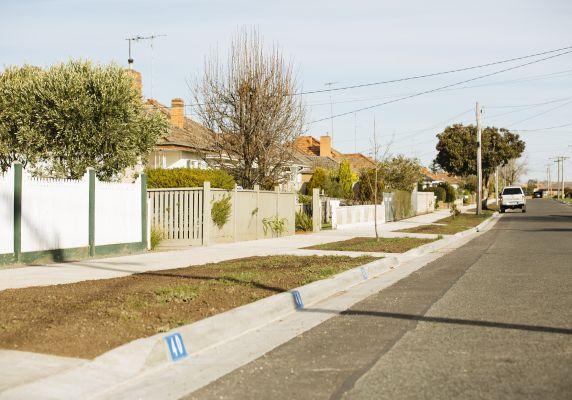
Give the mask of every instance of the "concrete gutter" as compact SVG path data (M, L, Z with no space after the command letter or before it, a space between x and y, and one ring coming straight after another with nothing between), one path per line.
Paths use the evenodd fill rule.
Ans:
M133 341L110 351L78 367L10 389L0 394L0 399L43 398L47 399L90 398L101 395L103 391L162 369L177 362L172 361L166 340L167 336L176 333L180 334L187 352L191 356L207 351L215 347L259 329L273 322L287 317L295 313L297 309L294 293L298 293L304 307L310 306L387 272L408 261L445 248L462 239L491 228L501 216L497 213L477 227L416 248L402 254L381 259L336 275L283 293L277 294L170 331Z

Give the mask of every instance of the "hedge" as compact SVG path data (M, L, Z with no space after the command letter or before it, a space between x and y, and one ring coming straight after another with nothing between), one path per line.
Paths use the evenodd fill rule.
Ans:
M407 191L395 190L397 191L393 191L392 209L394 218L395 220L399 220L407 218L414 216L414 211L412 207L412 201L411 196L412 196L411 192Z
M212 188L221 188L229 190L234 188L235 184L234 178L225 171L217 170L210 170L186 168L164 169L155 169L149 168L146 169L148 188L170 188L193 187L202 187L205 181L209 181Z

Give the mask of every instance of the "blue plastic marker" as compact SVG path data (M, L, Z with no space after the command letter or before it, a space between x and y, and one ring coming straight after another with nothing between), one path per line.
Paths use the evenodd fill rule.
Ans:
M178 361L188 356L182 337L179 333L175 333L165 337L165 339L172 361Z
M300 295L299 291L295 290L291 292L295 302L296 308L297 309L303 309L304 307L304 306L301 295Z
M368 274L367 270L363 267L360 268L363 279L366 280L368 279Z

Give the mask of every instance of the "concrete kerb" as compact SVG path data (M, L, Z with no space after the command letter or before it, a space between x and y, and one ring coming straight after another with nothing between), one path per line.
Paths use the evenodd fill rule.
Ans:
M14 388L3 393L0 398L19 398L26 394L49 393L50 398L90 397L101 391L102 387L109 387L154 371L172 364L165 339L168 334L180 333L188 354L196 354L248 333L297 311L297 306L292 292L298 292L305 307L309 306L386 272L409 260L441 249L462 238L488 229L498 221L500 215L496 214L491 218L472 229L411 250L400 255L381 259L341 273L329 278L311 283L284 293L280 293L185 326L180 327L168 332L136 340L114 349L79 367ZM78 388L77 382L83 382Z

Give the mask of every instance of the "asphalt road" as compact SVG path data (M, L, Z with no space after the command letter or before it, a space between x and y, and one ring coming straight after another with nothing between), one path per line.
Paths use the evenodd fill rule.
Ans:
M546 199L529 200L527 213L507 212L491 230L453 252L428 265L392 286L359 303L343 314L333 318L254 361L189 395L188 399L507 399L572 399L572 208Z

